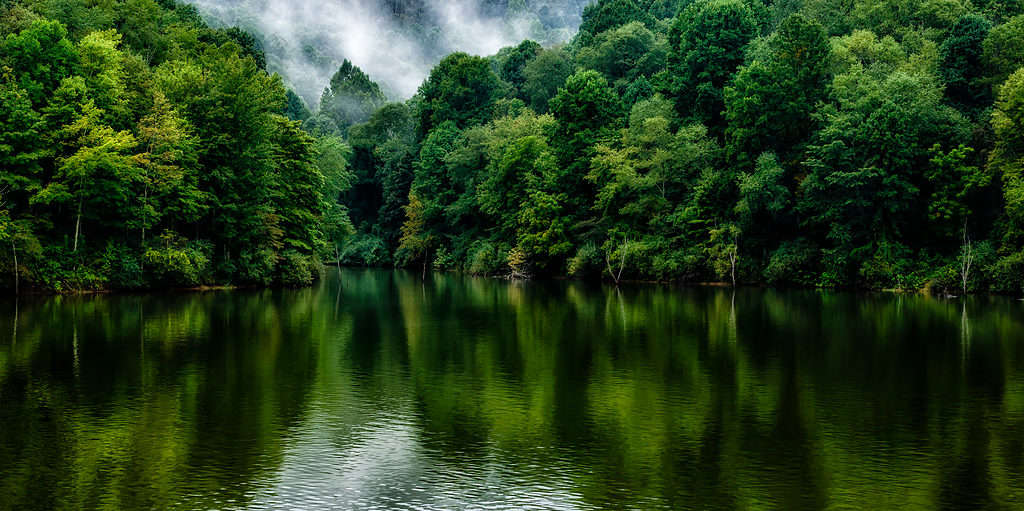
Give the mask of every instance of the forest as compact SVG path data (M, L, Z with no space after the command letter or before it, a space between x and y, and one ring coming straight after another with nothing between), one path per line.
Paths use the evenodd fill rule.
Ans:
M1019 0L599 0L585 7L578 33L565 45L547 46L528 40L485 57L456 52L441 59L412 98L398 102L354 64L344 61L312 107L267 69L261 34L207 25L195 8L172 0L0 0L0 248L2 287L56 291L233 285L309 285L327 262L360 266L400 267L516 278L568 278L870 289L931 290L947 294L1024 292L1024 3Z

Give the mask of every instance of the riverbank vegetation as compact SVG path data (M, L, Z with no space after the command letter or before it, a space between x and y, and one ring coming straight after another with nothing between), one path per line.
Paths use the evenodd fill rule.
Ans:
M546 49L527 42L486 59L459 53L443 59L410 102L386 105L348 131L355 185L346 197L358 234L345 243L344 262L361 265L422 265L480 273L678 281L718 281L778 285L918 289L929 286L944 292L1020 292L1024 283L1024 159L1024 5L1017 2L859 0L839 6L817 1L704 0L676 2L601 0L587 8L579 34L565 47Z
M5 287L56 291L193 286L230 283L238 285L309 284L321 270L320 255L328 252L329 241L349 230L347 216L334 197L347 186L346 147L340 138L311 136L286 116L289 96L280 77L264 72L262 54L253 38L238 30L210 30L193 8L173 1L90 2L67 1L0 2L0 190L4 207L0 222Z
M27 0L0 4L0 155L6 216L0 225L5 286L20 282L47 289L310 282L324 258L364 266L409 266L492 275L760 283L771 285L918 289L929 286L944 292L1023 292L1024 272L1024 3L1016 1L856 0L841 5L813 0L598 0L585 9L579 33L565 46L545 48L530 40L486 58L457 52L443 59L409 101L391 102L360 68L344 61L313 109L263 69L260 35L206 27L193 9L170 1L135 0L97 4L76 0Z

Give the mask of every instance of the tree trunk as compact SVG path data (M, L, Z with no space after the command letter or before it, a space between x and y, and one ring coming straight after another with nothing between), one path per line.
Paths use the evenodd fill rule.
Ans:
M15 285L15 295L19 295L19 283L20 279L15 241L12 238L12 251L14 267Z
M962 291L964 296L967 296L968 289L969 277L974 258L971 243L967 231L967 222L965 219L963 233L963 244L961 250L961 269Z
M146 219L143 217L141 227L141 246L144 247L146 235ZM148 184L144 187L143 210L148 202Z
M19 315L19 298L17 294L14 303L14 316L12 336L12 347L16 346L17 342L18 329Z
M74 237L73 244L73 253L77 253L79 235L80 231L80 224L82 212L82 203L80 199L76 216L76 220Z
M621 248L622 255L620 267L617 273L613 270L610 255L606 255L606 263L609 274L617 287L619 286L623 272L625 267L629 244L628 240Z
M736 267L737 257L736 250L735 247L730 259L731 265L731 269L732 287L735 288L736 286Z
M426 277L427 265L427 257L426 252L424 255L422 267L422 278L424 281Z

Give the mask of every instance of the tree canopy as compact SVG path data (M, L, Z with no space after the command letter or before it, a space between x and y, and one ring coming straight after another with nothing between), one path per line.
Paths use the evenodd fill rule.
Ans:
M6 2L0 9L0 190L5 209L0 216L0 240L14 245L0 260L8 270L0 282L59 289L211 284L308 284L324 259L352 265L405 265L490 275L748 283L833 287L900 288L1024 293L1024 13L1017 2L937 2L925 0L860 0L843 5L817 0L600 0L583 9L581 29L566 45L547 46L528 40L485 57L456 52L441 59L412 98L390 102L370 76L344 60L316 104L307 104L265 68L261 37L206 26L191 8L172 2L30 2ZM962 276L964 251L970 251L973 271Z

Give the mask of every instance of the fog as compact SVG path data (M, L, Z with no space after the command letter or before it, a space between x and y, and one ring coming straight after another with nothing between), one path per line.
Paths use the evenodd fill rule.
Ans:
M347 58L377 81L392 100L410 97L440 58L455 50L483 56L493 54L502 48L530 38L548 46L566 40L576 31L585 0L457 0L453 1L397 0L191 0L213 25L236 25L253 32L264 42L269 71L281 73L288 84L314 109L322 91L342 60Z

